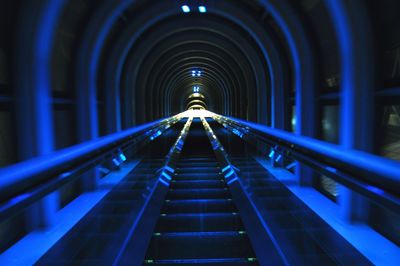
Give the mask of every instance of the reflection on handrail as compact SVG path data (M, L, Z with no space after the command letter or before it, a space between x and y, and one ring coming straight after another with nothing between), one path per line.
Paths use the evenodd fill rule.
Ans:
M333 144L303 136L238 119L222 116L217 114L213 114L212 118L243 139L256 139L267 144L271 147L280 147L285 153L285 155L310 166L315 170L324 174L368 197L376 200L387 207L399 212L400 210L400 200L398 196L400 193L400 163L396 161L388 159L364 152L348 149L344 149L338 145Z
M208 123L204 117L201 117L201 121L205 130L218 161L221 165L222 173L223 174L228 185L234 182L239 180L238 176L236 172L237 168L234 167L229 159L228 155L220 142L216 136Z
M176 162L178 159L182 150L184 143L189 132L189 130L193 120L193 117L189 117L182 130L181 131L179 136L175 142L170 149L169 153L167 155L167 159L160 175L160 180L164 185L169 186L171 179L173 179L169 176L175 172L175 166Z

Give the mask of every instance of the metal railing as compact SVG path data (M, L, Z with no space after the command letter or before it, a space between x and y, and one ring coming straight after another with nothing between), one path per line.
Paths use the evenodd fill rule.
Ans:
M255 139L266 144L272 149L278 149L282 156L286 156L306 165L363 195L400 214L400 163L396 161L357 150L345 149L341 146L280 130L238 119L222 116L217 114L213 114L213 118L232 132L243 139Z
M118 156L126 157L123 152L134 145L143 145L153 140L162 134L166 130L181 119L180 114L172 117L156 121L119 132L60 150L48 155L35 158L28 160L0 169L0 220L4 219L14 212L21 209L58 189L63 185L82 176L81 174L108 160L112 159Z

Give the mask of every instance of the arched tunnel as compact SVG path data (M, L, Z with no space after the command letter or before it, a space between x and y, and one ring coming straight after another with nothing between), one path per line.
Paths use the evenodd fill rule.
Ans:
M400 256L400 2L395 0L15 0L0 2L0 265L339 265L398 265Z

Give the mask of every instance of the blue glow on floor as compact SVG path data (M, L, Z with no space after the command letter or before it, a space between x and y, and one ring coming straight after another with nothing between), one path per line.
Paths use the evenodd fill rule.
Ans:
M269 161L261 157L254 157L258 162L279 181L283 184L298 198L303 202L317 214L361 253L375 265L397 265L400 260L400 248L365 224L351 224L341 219L339 205L333 202L311 187L304 187L295 185L296 176L283 168L276 168L272 167Z
M23 266L28 265L32 265L38 261L40 257L44 255L48 250L76 224L102 199L110 192L113 187L117 184L131 171L136 167L140 160L136 160L122 165L121 170L112 172L104 178L100 180L99 191L84 193L62 209L56 213L56 219L57 223L45 230L37 230L30 233L23 238L0 255L0 265L19 265Z

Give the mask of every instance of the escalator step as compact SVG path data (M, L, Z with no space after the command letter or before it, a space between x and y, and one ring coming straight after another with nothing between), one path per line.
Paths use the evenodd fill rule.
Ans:
M221 258L219 259L190 259L168 260L146 260L144 264L147 265L156 265L173 266L177 265L180 266L203 265L209 266L213 265L222 266L254 266L258 265L256 258Z
M178 181L193 180L212 180L221 179L222 177L222 175L218 173L187 173L183 174L179 174L175 176L174 175L174 180Z
M214 157L185 157L187 158L182 158L178 161L181 163L191 163L206 162L215 163L217 162Z
M259 265L242 221L225 180L219 165L200 120L195 117L187 140L179 160L175 166L175 171L163 205L148 248L144 265L197 265L250 266ZM249 165L245 165L245 170L255 170ZM256 171L263 170L258 164Z
M226 187L225 181L222 179L219 180L218 179L214 180L189 180L176 182L172 182L170 187L171 189L182 188L222 188Z
M219 171L219 167L187 167L183 168L177 168L176 171L180 174L193 173L197 173L197 174L201 172L202 173L218 173Z
M218 167L218 163L216 162L211 161L207 162L208 161L205 161L201 162L181 162L177 163L177 168L184 168L201 167Z
M210 212L236 212L237 210L231 199L206 199L204 200L171 200L166 202L162 208L161 213L200 213L205 212L203 213Z
M148 250L147 257L154 260L171 259L187 259L216 258L250 258L255 256L248 238L247 234L241 232L234 231L230 232L181 232L154 234Z
M244 231L242 222L239 216L231 213L209 213L207 214L162 214L158 222L156 227L155 232L198 232L233 231Z
M224 188L220 188L212 189L209 188L205 189L178 189L170 190L167 195L167 199L218 199L229 198L230 196L228 189Z

